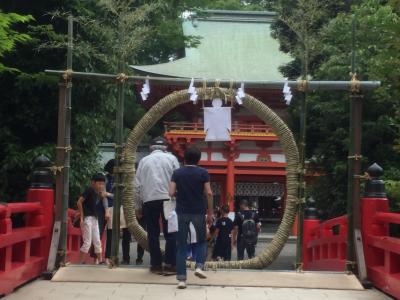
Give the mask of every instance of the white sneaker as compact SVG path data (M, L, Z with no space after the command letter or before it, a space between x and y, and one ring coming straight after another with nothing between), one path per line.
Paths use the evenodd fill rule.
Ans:
M202 269L198 268L196 268L194 274L196 276L202 279L208 278L207 277L205 273L204 273Z
M179 281L177 287L179 289L185 289L186 287L186 282L184 281Z

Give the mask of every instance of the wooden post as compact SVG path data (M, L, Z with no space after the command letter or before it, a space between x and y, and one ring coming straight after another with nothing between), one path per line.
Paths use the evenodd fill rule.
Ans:
M296 253L296 269L300 271L303 269L303 230L304 216L305 194L305 174L306 170L305 165L306 138L306 120L307 112L306 99L307 93L305 89L301 96L300 119L300 124L299 149L300 166L299 181L299 194L298 192L299 202L297 212L297 230Z
M350 141L348 155L348 178L347 201L348 231L347 263L346 268L348 272L357 273L361 282L366 282L367 278L361 230L360 203L360 187L361 157L361 142L362 120L362 97L356 75L355 64L355 32L356 22L353 15L352 26L352 59L351 64L352 76L352 83L350 99Z
M124 95L125 79L121 72L118 82L118 97L116 109L116 134L115 157L115 165L114 169L115 179L115 189L113 206L112 229L111 259L113 266L118 266L119 262L118 256L119 254L120 230L120 210L122 194L122 175L120 171L123 142L123 125L124 103ZM120 70L123 70L123 66L122 61L120 65Z
M68 216L69 190L70 153L71 148L70 143L71 113L71 93L72 87L70 71L72 71L72 58L73 36L73 20L72 16L68 16L68 38L67 61L67 71L65 72L59 85L59 110L57 150L57 157L56 161L57 167L61 167L61 171L57 172L56 181L56 214L55 221L61 223L60 236L58 244L58 253L56 261L56 266L58 267L64 265L66 256L67 246L67 226Z

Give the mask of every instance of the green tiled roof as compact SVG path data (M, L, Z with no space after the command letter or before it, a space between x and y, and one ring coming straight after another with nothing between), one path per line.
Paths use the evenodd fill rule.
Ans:
M155 65L137 66L131 66L137 73L172 77L193 78L224 79L237 81L244 80L254 81L265 80L282 80L283 77L277 68L290 61L290 57L280 51L278 41L272 38L270 25L276 14L267 12L207 11L207 17L194 18L183 21L183 31L185 35L195 35L201 37L200 45L196 48L185 48L186 57L174 61Z

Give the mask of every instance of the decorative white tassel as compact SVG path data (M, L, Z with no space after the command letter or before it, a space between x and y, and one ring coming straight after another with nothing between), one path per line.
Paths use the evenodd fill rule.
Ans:
M188 93L191 94L195 93L196 91L194 85L194 78L192 78L188 89Z
M146 101L148 97L148 95L150 92L150 87L149 80L150 79L146 78L145 82L142 87L141 93L140 94L142 98L143 101Z
M293 95L292 95L290 86L288 84L287 78L283 88L284 101L285 101L287 105L290 105Z
M236 99L237 103L240 105L242 105L243 101L242 101L245 96L244 85L244 84L242 81L240 88L238 88L235 99Z

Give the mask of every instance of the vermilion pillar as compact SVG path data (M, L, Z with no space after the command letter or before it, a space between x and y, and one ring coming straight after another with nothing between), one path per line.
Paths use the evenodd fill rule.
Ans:
M234 168L233 159L230 155L227 165L227 169L226 186L226 204L228 204L230 208L230 212L234 210L234 195L235 189L234 172Z

